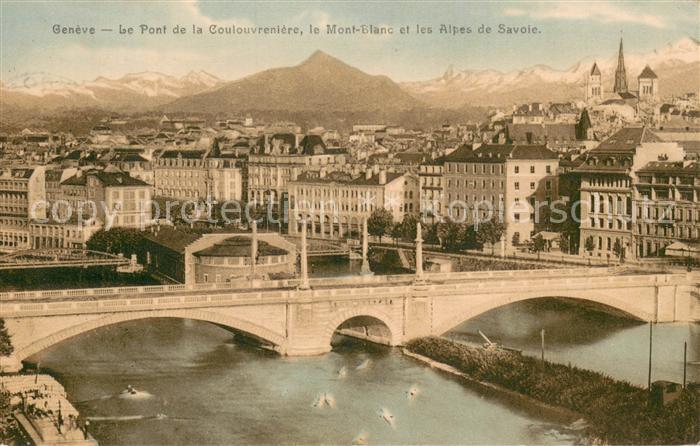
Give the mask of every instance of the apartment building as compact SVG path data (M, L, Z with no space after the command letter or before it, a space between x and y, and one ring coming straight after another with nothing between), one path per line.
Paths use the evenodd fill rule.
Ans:
M586 161L575 170L581 177L581 209L580 254L606 258L621 255L627 258L640 255L637 241L633 240L633 227L636 216L633 210L638 207L633 203L639 195L635 196L635 188L638 181L637 172L650 163L659 161L682 162L684 157L683 148L676 143L664 142L646 127L627 127L618 131L589 152ZM616 246L622 251L616 254Z
M23 167L4 169L0 171L0 252L10 252L30 248L29 228L28 226L30 218L34 215L41 217L45 216L46 209L43 203L45 199L45 168L40 166L29 168Z
M470 146L463 146L445 157L444 178L445 188L443 208L445 214L455 221L471 224L489 219L489 215L502 215L506 228L505 239L510 244L514 238L522 242L527 241L535 231L535 214L538 204L545 205L558 199L557 183L558 155L542 145L487 144L474 149Z
M418 176L412 173L404 173L367 170L364 175L353 177L350 173L336 171L328 173L322 170L318 172L305 172L289 183L290 197L290 204L293 211L290 221L290 233L298 232L301 228L301 222L294 216L309 217L310 234L322 237L352 237L360 234L364 219L369 217L375 209L384 208L389 210L392 214L394 221L399 222L408 214L418 214L420 202L420 190Z

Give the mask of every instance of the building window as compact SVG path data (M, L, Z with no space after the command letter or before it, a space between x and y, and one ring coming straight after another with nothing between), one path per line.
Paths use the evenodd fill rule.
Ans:
M515 182L514 185L515 190L520 190L520 187L519 182Z
M530 166L530 173L533 174L535 173L535 166L533 165L534 166Z
M515 165L517 166L514 166L514 172L515 174L519 174L519 166Z
M535 182L530 182L530 190L535 190Z
M548 165L546 167L546 172L547 174L551 174L551 167L552 166Z

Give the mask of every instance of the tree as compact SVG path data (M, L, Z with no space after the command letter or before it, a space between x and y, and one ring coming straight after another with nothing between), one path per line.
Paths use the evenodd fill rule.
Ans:
M559 242L560 250L563 252L570 253L571 251L572 245L572 241L567 233L560 233L559 238Z
M418 220L415 216L411 215L406 215L403 220L401 224L401 229L403 241L412 242L416 239L417 225Z
M0 318L0 356L8 356L12 354L14 350L14 348L11 343L11 337L5 325L5 320Z
M125 228L112 228L106 231L102 230L95 233L88 241L86 245L89 250L112 253L113 254L124 254L126 257L138 252L142 242L142 236L138 230Z
M621 242L620 243L620 239L616 239L614 244L613 247L613 253L618 257L621 262L624 260L624 249Z
M462 246L463 238L463 229L462 225L456 223L448 220L447 222L439 223L437 227L437 234L441 245L444 250L453 251L459 251Z
M540 253L545 250L546 246L546 242L540 233L536 237L534 237L532 245L533 251L537 253L538 261L540 258Z
M391 236L393 239L395 244L398 244L398 240L402 238L403 234L403 225L400 223L395 223L392 228L391 231Z
M367 221L367 229L369 234L378 237L381 244L382 237L390 232L394 224L393 220L393 216L390 211L384 208L378 208L373 211Z
M584 245L584 249L591 255L595 248L595 244L594 240L592 236L590 236L586 238Z
M438 228L437 222L432 224L428 225L423 228L423 238L425 243L427 244L440 245L440 240L438 236L437 228Z
M499 242L505 230L505 226L495 215L490 221L480 224L476 234L476 239L479 243L491 245L492 255L495 253L495 244Z

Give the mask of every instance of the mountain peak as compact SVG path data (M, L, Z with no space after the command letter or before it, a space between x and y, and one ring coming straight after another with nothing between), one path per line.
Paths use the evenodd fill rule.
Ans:
M315 50L303 63L302 61L301 66L325 65L330 63L339 64L344 64L343 62L336 58L320 50Z

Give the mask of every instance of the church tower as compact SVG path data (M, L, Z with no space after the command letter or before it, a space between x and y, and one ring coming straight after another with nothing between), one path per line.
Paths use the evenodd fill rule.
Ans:
M623 43L621 37L620 42L617 68L615 74L615 81L613 91L618 94L623 93L628 93L628 89L626 73L624 62L623 49Z
M638 97L642 100L653 100L657 98L658 94L658 77L650 67L647 64L638 77Z
M602 78L600 69L595 62L587 76L586 81L586 98L585 98L587 102L598 102L602 100L603 94Z

